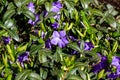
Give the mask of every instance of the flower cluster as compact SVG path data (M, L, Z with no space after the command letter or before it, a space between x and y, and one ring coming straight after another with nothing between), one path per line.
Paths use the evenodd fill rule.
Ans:
M100 62L99 63L94 65L92 71L95 73L97 73L104 69L105 70L107 71L108 69L108 64L107 57L102 55L98 53L98 55L100 58Z
M17 61L20 62L21 66L24 67L24 62L30 60L28 59L29 53L29 51L27 51L23 53L18 56Z
M29 79L30 80L34 79L43 80L50 80L54 79L63 80L67 80L71 79L76 80L119 80L120 76L120 58L119 54L120 46L120 12L117 12L118 8L114 9L114 7L110 5L107 5L107 0L105 5L100 3L100 5L98 0L96 7L96 0L38 0L29 0L25 1L21 0L5 0L0 3L0 41L1 39L0 46L0 73L1 71L0 78L2 80L10 80L14 79L25 80Z
M116 56L114 56L112 60L112 61L111 65L115 67L116 69L116 71L114 72L110 72L112 73L108 75L108 78L115 79L119 77L120 75L120 57Z
M66 36L66 32L64 31L59 31L61 32L55 31L54 31L52 35L52 38L46 41L46 48L51 48L51 45L57 45L61 48L65 47L68 43L68 40Z
M35 21L31 20L28 21L29 24L34 25L40 20L39 15L37 14L35 14L35 5L31 2L30 2L27 7L28 7L29 10L33 13L34 13L35 17Z
M98 53L99 58L100 57L100 62L94 65L93 65L92 70L96 74L99 72L104 69L105 71L108 72L109 74L107 74L107 78L109 78L109 79L115 79L118 78L120 76L120 57L117 56L115 56L112 58L112 62L110 64L108 63L108 58L106 56L103 56ZM112 70L112 68L115 68L115 71ZM112 66L112 68L109 67L109 65L111 65ZM110 70L111 69L111 70Z
M11 39L12 38L8 37L3 36L2 39L3 37L3 41L5 45L10 44Z

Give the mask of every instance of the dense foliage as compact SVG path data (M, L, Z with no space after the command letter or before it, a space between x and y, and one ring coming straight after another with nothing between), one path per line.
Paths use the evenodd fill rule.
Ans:
M120 75L120 56L119 52L120 48L119 43L120 45L120 16L118 10L113 7L112 5L104 3L99 2L96 0L39 0L0 0L0 74L0 80L97 80L101 79L102 80L119 79Z

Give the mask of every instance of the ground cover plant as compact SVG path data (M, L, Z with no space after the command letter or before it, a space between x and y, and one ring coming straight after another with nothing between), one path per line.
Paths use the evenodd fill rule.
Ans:
M106 2L104 4L104 0L100 1L94 0L0 0L0 80L119 80L120 78L120 51L119 53L120 47L120 18L119 7L116 7L116 5L113 5Z

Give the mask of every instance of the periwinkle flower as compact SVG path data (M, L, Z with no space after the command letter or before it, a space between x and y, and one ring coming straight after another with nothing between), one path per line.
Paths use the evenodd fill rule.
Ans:
M107 71L108 69L108 64L107 57L102 55L100 55L100 59L101 58L99 63L95 65L92 67L92 71L95 73L97 73L104 69L105 70Z
M12 38L8 37L3 36L2 38L5 45L10 44L11 39Z
M90 42L84 42L84 50L90 50L88 51L92 50L93 47L94 49L94 45ZM74 36L69 36L69 38L73 41L77 41L77 38L73 37ZM73 50L71 50L71 54L78 54L80 52ZM79 40L77 43L80 48L81 43Z
M60 20L60 16L61 16L59 13L54 16L53 17L54 19L59 20Z
M75 42L76 41L78 40L78 36L77 36L71 31L69 31L68 35L70 40Z
M91 42L85 42L84 45L84 50L90 50L95 47L93 45Z
M116 56L114 56L112 60L111 66L112 65L117 67L120 66L120 57Z
M54 31L52 35L51 44L56 45L57 45L61 48L65 47L68 43L67 37L66 36L66 32L64 31L59 31L61 32L55 31Z
M36 14L35 13L35 5L31 2L30 2L27 7L28 7L28 8L31 12L35 14L35 15L35 21L34 21L30 19L28 22L29 24L34 25L40 20L39 16L40 15Z
M59 24L56 22L55 22L50 26L54 27L52 28L55 29L59 28Z
M29 51L27 51L23 53L18 56L17 61L20 62L21 66L24 67L24 63L23 65L24 62L30 60L28 59L29 53Z
M71 54L79 54L79 52L75 50L71 50Z
M35 21L34 21L30 19L28 22L29 24L34 25L40 20L39 15L37 14L35 14Z
M29 10L34 13L35 11L35 7L34 3L30 2L27 7L28 7Z
M115 73L110 73L112 74L107 75L107 78L112 79L117 79L115 78L119 77L119 75Z
M51 11L54 12L59 12L62 7L62 4L59 2L53 2L52 5Z
M113 73L112 71L111 74L108 75L108 78L112 79L116 79L116 78L120 77L120 57L116 56L114 56L112 60L112 61L111 65L115 67L116 67L116 72Z
M48 13L45 9L45 11L43 11L43 17L45 17L49 14Z
M52 45L50 41L50 39L49 39L45 41L45 48L52 49Z

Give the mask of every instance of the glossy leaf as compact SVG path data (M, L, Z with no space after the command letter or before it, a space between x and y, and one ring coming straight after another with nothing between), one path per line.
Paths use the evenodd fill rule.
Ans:
M50 12L52 7L51 3L47 2L46 1L45 6L46 10L49 12Z
M29 70L25 70L21 72L16 76L15 80L26 80L28 76L29 76L31 71Z
M15 13L15 10L13 9L11 10L7 10L3 16L3 21L4 21L11 18Z
M40 76L41 75L36 74L38 73L32 72L31 72L28 77L30 80L42 80Z
M29 10L24 10L23 13L26 17L34 21L35 19L35 15Z
M81 51L81 50L77 44L75 43L72 43L68 44L69 47L77 51Z
M98 75L98 79L102 78L104 76L104 72L105 70L104 69L100 71Z

